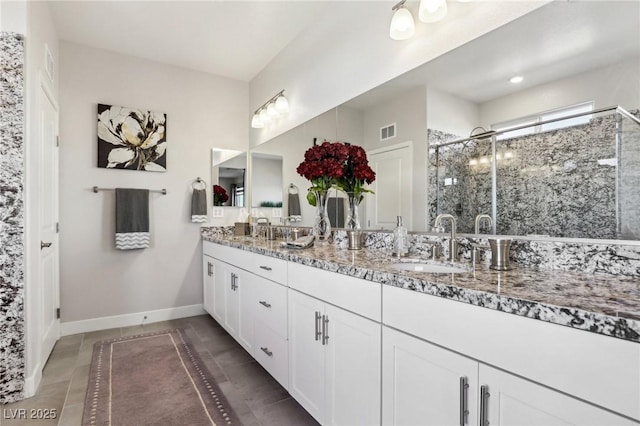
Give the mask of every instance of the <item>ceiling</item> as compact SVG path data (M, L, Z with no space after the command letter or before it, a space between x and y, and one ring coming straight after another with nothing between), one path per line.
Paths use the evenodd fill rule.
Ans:
M174 0L170 1L48 1L59 36L63 40L196 70L249 82L280 52L307 28L340 13L340 1L282 1L196 1ZM444 91L478 103L579 72L604 66L622 58L640 54L640 1L555 1L391 81L349 102L351 108L365 108L390 98L400 90L428 83ZM525 82L519 85L508 85L507 80L515 74L525 74ZM411 9L418 9L415 1L408 4ZM362 15L360 24L367 20Z
M283 49L308 26L313 24L314 19L327 8L330 2L304 1L173 1L48 1L60 39L71 42L214 74L243 81L250 81Z
M640 55L640 1L598 1L560 2L556 1L540 8L485 35L480 37L346 103L350 108L365 109L378 105L402 92L421 85L428 85L476 103L480 103L521 90L608 65ZM522 74L525 78L523 83L516 85L508 83L509 77Z

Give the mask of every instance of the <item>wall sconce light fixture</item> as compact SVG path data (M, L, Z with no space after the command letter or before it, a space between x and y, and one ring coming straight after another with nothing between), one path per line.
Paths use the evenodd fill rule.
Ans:
M419 7L419 18L422 22L429 23L435 22L441 20L446 16L447 12L447 4L446 0L421 0Z
M413 16L410 11L406 8L405 4L406 0L402 0L391 8L394 12L390 26L390 38L394 40L406 40L413 36L415 29L415 25Z
M288 101L284 95L284 89L283 89L258 108L255 112L251 122L251 128L263 128L265 124L266 124L282 115L286 115L289 111L289 105Z

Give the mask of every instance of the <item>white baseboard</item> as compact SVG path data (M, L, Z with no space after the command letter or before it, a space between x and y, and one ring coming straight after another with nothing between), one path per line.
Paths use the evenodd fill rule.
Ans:
M37 389L41 381L42 377L42 367L39 362L34 369L33 373L29 376L25 377L24 388L24 398L29 398L35 395Z
M178 307L113 316L70 322L62 322L60 325L60 331L62 336L70 335L113 328L124 327L150 323L199 315L206 314L202 304L191 305Z

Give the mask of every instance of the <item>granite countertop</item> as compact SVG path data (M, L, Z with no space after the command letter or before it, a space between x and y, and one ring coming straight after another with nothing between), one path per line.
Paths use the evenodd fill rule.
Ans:
M398 262L387 251L368 249L353 251L331 245L317 246L303 250L285 249L280 246L281 241L268 241L242 237L216 238L213 234L203 231L202 236L204 240L290 261L317 268L371 281L403 288L470 304L640 343L640 283L637 277L622 276L596 273L591 274L514 266L513 270L500 272L491 270L485 265L479 265L474 269L469 262L459 262L455 265L465 268L470 272L456 273L430 273L399 270L390 265Z

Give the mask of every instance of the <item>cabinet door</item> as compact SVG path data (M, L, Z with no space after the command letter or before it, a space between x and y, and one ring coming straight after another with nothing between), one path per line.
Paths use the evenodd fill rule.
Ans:
M381 362L380 348L381 336L381 324L377 323L328 304L325 307L325 320L324 347L326 360L325 369L325 412L322 424L333 425L380 425L380 390L381 382L380 378Z
M241 270L236 269L235 273L236 277L233 292L235 293L234 308L237 313L237 335L234 336L236 339L247 351L252 352L254 341L254 312L255 308L252 302L254 298L254 292L252 274Z
M213 317L224 327L226 327L225 322L225 291L227 287L227 283L230 279L230 271L228 265L216 259L213 260L214 267L214 276L213 299Z
M320 332L320 321L324 311L324 303L293 290L289 290L289 304L288 308L289 316L289 392L318 422L323 423L322 414L324 410L324 353Z
M238 288L240 280L240 274L238 269L232 266L228 265L227 266L228 275L225 284L224 292L225 298L225 312L224 321L228 332L237 339L239 332L239 321L240 313Z
M477 425L476 407L478 366L477 362L424 341L383 326L382 365L382 413L384 425ZM465 381L469 387L464 386Z
M210 256L203 255L203 306L206 311L211 315L213 315L214 293L214 261Z
M585 402L573 398L537 384L502 371L480 364L479 375L480 384L486 388L488 395L485 399L487 408L485 418L489 423L479 423L483 425L488 424L492 426L505 425L544 425L548 426L565 425L628 425L637 424Z

